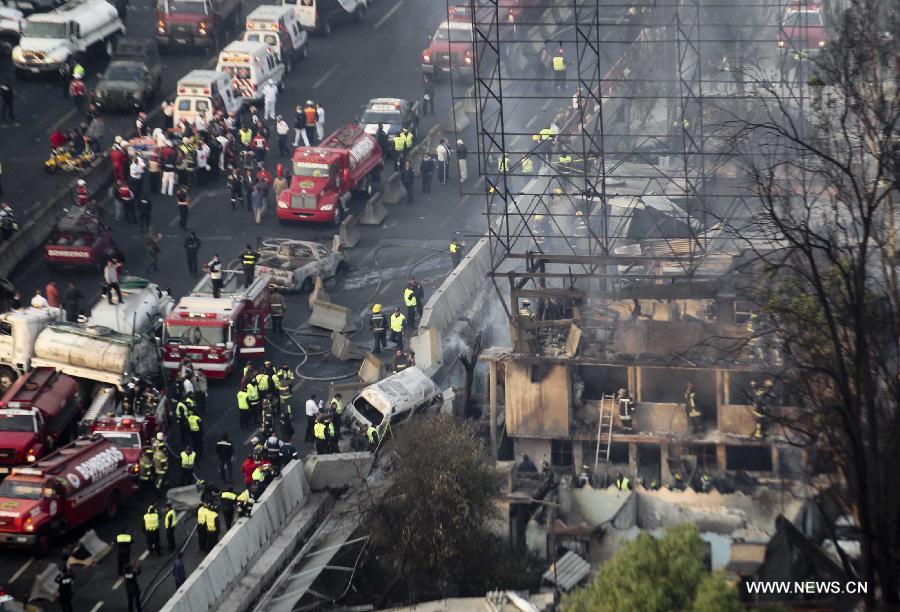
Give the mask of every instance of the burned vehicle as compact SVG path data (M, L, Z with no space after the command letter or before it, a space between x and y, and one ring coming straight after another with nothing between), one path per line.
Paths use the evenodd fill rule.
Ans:
M308 291L313 288L316 275L324 279L334 277L337 272L349 264L343 249L328 249L321 243L283 238L269 238L263 240L259 248L261 257L256 269L271 276L274 284L284 291Z

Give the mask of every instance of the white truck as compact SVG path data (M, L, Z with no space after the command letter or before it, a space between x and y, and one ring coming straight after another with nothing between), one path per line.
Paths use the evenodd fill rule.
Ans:
M380 439L384 436L388 427L411 417L415 414L433 410L438 410L443 403L443 396L439 387L418 367L409 367L363 389L360 393L347 407L348 416L355 425L373 426L377 428Z
M157 285L137 277L124 277L120 283L123 299L122 303L110 304L103 296L94 304L86 323L90 326L102 326L123 334L156 334L161 331L163 320L175 306L175 300Z
M80 56L91 50L98 50L110 58L114 53L116 38L125 34L125 26L114 6L104 0L73 0L50 12L32 15L26 20L24 34L12 51L12 58L17 79L32 74L52 73L68 75Z
M11 54L12 50L19 42L22 32L24 28L25 20L24 14L18 9L5 6L0 6L0 54L7 56Z

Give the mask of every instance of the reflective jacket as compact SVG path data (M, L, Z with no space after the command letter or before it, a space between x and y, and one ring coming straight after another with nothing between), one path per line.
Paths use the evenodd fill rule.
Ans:
M390 327L393 332L402 332L405 321L405 315L398 313L393 313L390 318Z

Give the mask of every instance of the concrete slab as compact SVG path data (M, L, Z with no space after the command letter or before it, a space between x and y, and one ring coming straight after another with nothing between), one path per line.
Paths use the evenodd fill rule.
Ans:
M167 499L176 511L191 511L196 509L200 503L200 493L194 485L178 487L170 488L167 492Z
M356 453L343 453L311 456L304 465L305 473L313 491L331 488L341 488L347 486L356 486L365 480L374 462L374 454L367 452L360 452Z

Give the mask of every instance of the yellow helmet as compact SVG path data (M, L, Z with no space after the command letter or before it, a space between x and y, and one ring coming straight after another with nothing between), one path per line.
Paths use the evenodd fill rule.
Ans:
M584 213L580 210L575 212L576 216L583 216Z
M542 221L543 219L543 215L539 214L535 214L534 216L534 220L537 221Z
M382 305L380 304L374 304L372 308L372 312L376 314L381 313L382 309Z

